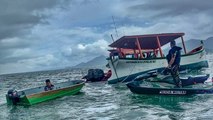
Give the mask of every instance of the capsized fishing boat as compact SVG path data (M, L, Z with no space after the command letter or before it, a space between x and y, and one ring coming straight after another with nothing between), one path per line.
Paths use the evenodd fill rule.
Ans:
M60 97L67 95L72 95L76 94L81 90L85 83L85 81L81 80L72 80L74 81L69 81L55 84L53 90L45 91L44 92L44 87L46 86L42 86L34 88L23 90L17 91L13 89L8 91L8 92L6 95L7 104L12 105L31 105L36 104L42 102Z
M181 78L182 86L184 86L180 88L176 87L171 77L172 76L161 76L160 74L160 78L158 75L148 74L149 75L144 75L136 78L132 81L126 84L130 91L137 94L150 94L155 95L153 94L160 95L183 95L202 94L213 94L213 85L212 78L209 77L209 75L194 76L194 77Z
M108 51L110 51L110 56L107 58L108 62L107 66L111 69L112 73L112 75L108 80L108 84L112 84L120 82L127 82L133 79L139 75L153 70L158 70L159 72L163 70L167 65L167 61L165 55L168 53L163 53L163 51L162 47L166 47L167 44L172 41L179 39L181 40L182 44L183 52L182 50L181 57L180 70L193 69L199 69L204 67L208 67L208 63L206 59L206 54L202 42L201 45L188 52L185 46L184 39L183 40L184 33L164 33L162 34L154 34L142 35L124 36L117 40L108 46L114 48Z

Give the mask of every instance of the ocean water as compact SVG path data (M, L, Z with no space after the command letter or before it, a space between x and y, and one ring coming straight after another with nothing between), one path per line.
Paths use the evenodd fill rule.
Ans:
M0 120L69 120L112 120L172 120L213 120L213 95L204 95L182 96L170 96L148 95L139 95L131 93L125 84L120 83L115 85L110 85L105 82L91 83L87 83L83 88L79 94L71 96L67 96L53 100L30 106L8 106L6 103L5 95L10 88L15 88L19 90L44 85L44 80L48 78L52 80L54 84L57 83L69 80L79 79L88 72L83 69L67 69L63 70L45 71L27 73L4 75L0 75ZM212 75L213 71L213 55L208 55L208 57L210 68L200 70L201 73L207 73Z

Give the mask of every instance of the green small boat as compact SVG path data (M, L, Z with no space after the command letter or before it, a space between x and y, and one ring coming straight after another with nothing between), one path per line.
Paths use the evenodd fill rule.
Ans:
M69 95L73 95L78 93L82 88L85 84L85 81L83 80L72 80L74 81L69 81L55 84L53 90L45 91L44 92L44 87L46 86L42 86L34 88L23 90L17 91L13 89L14 90L9 90L7 94L6 95L7 104L12 105L31 105L35 104L49 100L64 96Z

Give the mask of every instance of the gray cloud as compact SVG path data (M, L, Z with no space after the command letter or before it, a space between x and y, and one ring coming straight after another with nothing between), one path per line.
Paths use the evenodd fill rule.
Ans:
M12 37L19 35L27 34L25 33L30 31L28 30L35 25L41 22L41 21L45 16L33 14L33 12L34 12L46 9L51 8L57 5L57 0L36 0L32 1L26 0L15 0L11 1L5 0L1 0L0 3L0 40L5 38Z
M130 16L132 12L134 16L137 14L143 18L148 18L152 17L154 21L157 18L170 17L181 15L187 15L196 14L202 12L208 14L212 14L213 12L213 7L212 9L213 4L212 0L205 0L205 3L204 1L196 0L163 0L159 1L151 0L147 0L147 1L140 4L141 3L138 3L135 5L128 7L127 12Z
M112 42L109 34L113 34L115 39L117 39L111 17L114 16L116 23L118 32L120 37L123 35L144 34L170 32L186 32L186 38L206 38L213 35L213 24L211 24L213 19L211 6L213 6L210 0L204 1L206 2L195 0L163 0L159 1L149 0L144 1L138 0L115 0L111 1L105 0L36 0L32 1L28 0L16 0L12 1L4 0L0 0L0 65L0 74L5 73L30 71L46 69L55 69L70 66L87 61L99 55L107 54L107 45Z

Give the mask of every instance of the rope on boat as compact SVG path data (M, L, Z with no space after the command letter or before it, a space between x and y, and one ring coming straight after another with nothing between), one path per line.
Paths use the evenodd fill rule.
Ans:
M113 62L111 58L110 58L113 68L115 72L115 74L118 80L117 70L116 72L116 70Z
M136 64L135 64L130 72L128 76L126 76L121 82L122 84L125 80L126 82L126 80L132 73L136 66ZM139 62L139 58L138 56L137 63Z

